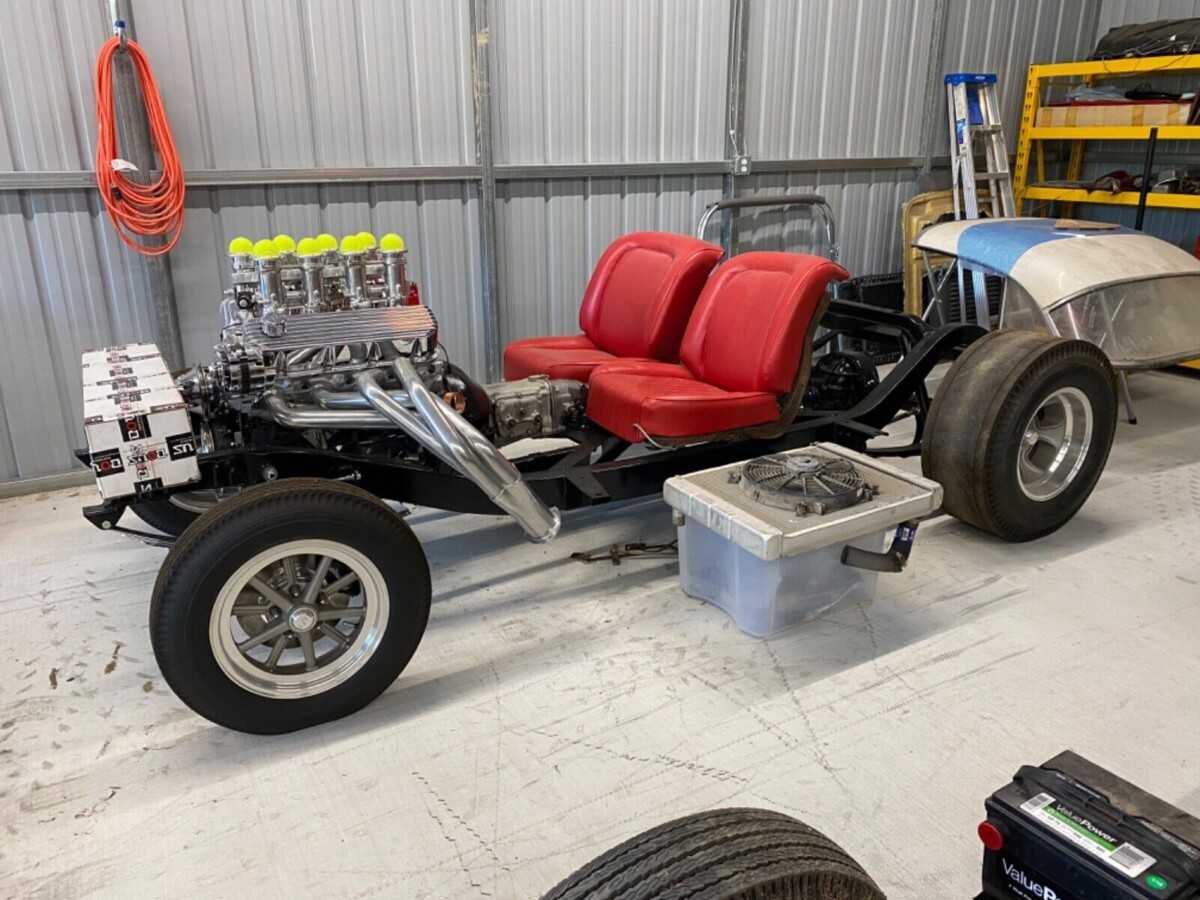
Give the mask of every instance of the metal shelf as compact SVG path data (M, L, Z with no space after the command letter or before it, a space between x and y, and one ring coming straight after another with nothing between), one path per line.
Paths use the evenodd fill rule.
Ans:
M1138 192L1113 193L1029 183L1031 164L1036 163L1037 179L1044 179L1043 142L1055 140L1069 141L1071 149L1065 181L1079 181L1082 167L1084 143L1088 141L1147 141L1152 127L1157 127L1157 138L1163 140L1200 140L1200 125L1072 126L1037 126L1037 117L1042 107L1041 86L1044 79L1078 78L1088 85L1107 78L1134 75L1173 75L1183 73L1200 73L1200 54L1078 62L1030 66L1023 103L1021 128L1017 146L1013 185L1018 213L1026 201L1056 201L1065 205L1062 214L1069 217L1074 203L1135 206L1140 202ZM1149 192L1146 197L1146 207L1200 210L1200 195ZM1181 364L1193 369L1200 369L1200 359Z
M1032 185L1024 188L1020 196L1022 200L1058 201L1070 203L1085 203L1130 206L1136 206L1140 195L1136 192L1122 192L1115 194L1104 191L1093 191L1045 185ZM1200 210L1200 195L1153 192L1147 193L1147 206L1150 207Z
M1025 91L1013 184L1018 211L1026 201L1059 201L1065 204L1090 203L1113 205L1137 205L1138 193L1128 192L1116 194L1051 186L1037 183L1045 178L1042 151L1044 141L1059 140L1070 142L1071 151L1065 181L1079 181L1082 167L1084 143L1088 141L1146 141L1155 126L1159 140L1200 140L1200 125L1060 126L1037 126L1037 116L1043 107L1041 91L1043 81L1076 77L1088 85L1108 78L1135 75L1170 75L1192 72L1200 73L1200 53L1176 56L1075 62L1030 66ZM1184 194L1158 194L1151 192L1147 198L1147 207L1200 210L1200 196ZM1035 165L1037 173L1030 184L1031 170ZM1069 206L1062 214L1072 215Z
M1157 127L1159 140L1200 140L1200 126L1182 126L1178 125L1146 126L1034 126L1029 128L1028 133L1029 138L1035 140L1148 140L1151 127Z

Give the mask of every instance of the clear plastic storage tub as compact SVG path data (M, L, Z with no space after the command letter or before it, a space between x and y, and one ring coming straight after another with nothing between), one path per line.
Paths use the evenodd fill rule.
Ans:
M759 638L818 617L844 601L852 603L873 599L879 573L841 564L842 547L846 544L879 553L890 533L885 528L846 542L829 545L794 556L765 561L694 521L678 527L681 585L688 595L709 601L729 614L741 630Z
M817 617L842 602L860 602L874 598L878 573L841 564L842 548L848 545L872 552L883 552L893 526L931 513L941 504L942 490L939 484L836 445L818 444L781 454L852 463L871 487L870 497L853 505L820 513L763 504L739 484L745 463L736 463L669 479L664 486L664 499L676 512L683 591L726 610L743 631L761 637Z

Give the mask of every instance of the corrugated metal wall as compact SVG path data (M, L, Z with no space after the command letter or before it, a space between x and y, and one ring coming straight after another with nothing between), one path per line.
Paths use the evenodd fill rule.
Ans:
M282 184L273 171L348 166L475 166L469 0L245 0L133 0L134 34L150 55L187 171L250 172L237 186L190 186L186 229L170 260L186 354L202 360L213 341L226 266L223 248L234 235L397 230L411 243L414 270L456 359L473 372L484 371L479 189L475 176L419 182ZM504 167L717 162L724 158L730 0L492 0L490 36L496 162L501 168L496 211L502 339L572 330L589 270L611 238L636 228L692 231L704 206L722 194L720 174L506 173ZM757 160L828 161L824 171L757 174L740 182L743 191L819 190L838 214L844 260L858 274L896 269L900 255L899 207L912 193L936 0L751 0L745 149ZM91 190L37 189L1 192L0 482L70 469L69 446L80 442L77 354L86 347L150 338L150 299L142 261L118 245ZM95 130L91 78L96 51L109 32L106 0L48 0L9 9L9 40L0 56L0 172L79 172L89 170ZM951 1L943 70L990 68L1004 79L1006 113L1013 118L1026 64L1071 58L1092 38L1080 33L1092 0L957 0ZM744 216L747 245L805 246L810 239L803 217Z
M361 166L474 165L475 161L467 2L393 2L389 0L319 3L290 0L136 0L133 6L134 35L150 56L186 171ZM73 464L68 448L82 443L78 358L82 349L151 337L148 286L141 260L119 245L91 190L0 192L0 271L5 272L0 346L0 482L68 470ZM186 357L206 359L216 336L218 303L227 281L224 249L231 237L397 230L409 241L411 270L438 313L448 347L467 368L482 369L477 185L464 182L189 187L185 233L170 257ZM74 172L90 169L95 132L92 71L99 46L111 31L106 0L54 0L8 9L9 40L0 58L0 172Z
M140 260L125 252L100 212L95 191L0 192L0 481L67 470L74 464L69 450L82 439L79 357L83 350L121 341L148 339L151 321L147 279ZM0 58L0 171L76 171L89 168L95 133L91 71L99 41L109 31L106 2L13 4L5 11L9 35Z
M173 60L155 70L186 170L439 165L474 164L475 158L467 11L466 2L393 2L386 0L320 3L273 0L198 2L191 0L148 0L133 5L138 39L153 60ZM190 359L208 355L217 330L216 311L227 268L224 248L233 236L262 237L284 231L298 237L320 232L397 231L413 246L412 271L438 312L449 349L468 366L480 365L476 189L466 183L308 185L190 189L185 235L171 255L186 354Z
M928 50L935 6L933 0L878 2L868 0L834 3L792 2L785 0L769 0L754 5L751 11L746 123L747 148L753 156L765 159L808 159L913 156L920 152L921 110L929 61Z
M751 16L747 119L748 151L757 158L825 159L911 157L920 153L922 106L930 58L913 49L928 45L936 7L932 0L906 0L821 3L769 0L755 4ZM949 3L944 52L937 76L939 118L932 136L935 154L946 155L949 137L943 114L941 75L949 71L997 72L1006 131L1015 145L1027 67L1032 63L1075 59L1092 40L1081 31L1092 0L957 0ZM751 193L817 192L825 196L836 214L843 262L854 275L900 270L902 248L901 206L917 192L913 169L836 168L830 170L786 175L759 175L746 179ZM821 246L811 219L764 209L741 216L741 248L802 249Z
M540 0L506 0L493 8L493 50L495 61L496 160L498 164L647 163L722 159L723 153L729 18L729 0L579 0L551 3ZM622 233L644 229L692 232L703 206L721 197L721 177L676 177L515 180L500 185L497 204L502 336L505 341L533 335L577 331L580 301L593 265L608 244Z

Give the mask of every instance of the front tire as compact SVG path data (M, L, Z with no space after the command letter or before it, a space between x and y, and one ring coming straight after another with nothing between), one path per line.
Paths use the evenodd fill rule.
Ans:
M1114 372L1104 352L1089 342L1063 339L1032 331L1002 330L990 332L969 346L952 365L934 398L924 432L921 455L923 472L944 487L943 509L960 520L1011 542L1031 541L1057 530L1073 517L1089 497L1104 468L1114 437L1118 412Z
M317 479L288 479L248 489L203 515L184 531L170 551L156 580L150 612L151 641L160 669L174 693L199 715L230 729L261 734L288 732L344 717L370 703L396 679L414 654L427 624L431 598L430 576L424 553L408 525L380 500L356 487Z

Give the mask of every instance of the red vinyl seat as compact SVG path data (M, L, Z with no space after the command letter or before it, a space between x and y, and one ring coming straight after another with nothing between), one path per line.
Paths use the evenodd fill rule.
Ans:
M831 281L847 278L848 272L826 259L798 254L755 252L735 256L720 267L707 282L683 336L680 365L641 361L604 362L591 375L586 416L629 442L640 442L648 436L669 444L691 439L783 430L794 415L810 369L813 332L827 302L827 287Z
M606 250L594 270L582 302L579 321L583 334L564 337L538 337L510 342L504 353L504 378L509 381L539 374L587 382L597 364L628 358L674 361L678 358L680 343L690 316L708 276L724 252L720 247L683 235L655 232L636 232L617 239Z

